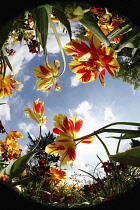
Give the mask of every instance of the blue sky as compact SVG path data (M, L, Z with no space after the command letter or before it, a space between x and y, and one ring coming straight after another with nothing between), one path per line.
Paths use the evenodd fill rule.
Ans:
M85 84L78 82L75 78L75 74L71 72L67 65L67 67L66 71L62 77L58 78L58 82L62 89L62 92L56 92L53 88L47 93L42 92L35 89L35 84L37 80L33 75L34 68L39 65L43 65L44 59L42 51L40 55L32 54L28 52L28 47L23 43L19 43L11 47L16 51L15 55L9 58L15 72L19 71L17 76L14 79L23 83L24 84L19 86L21 91L13 91L13 98L7 97L1 99L0 102L6 102L6 105L0 106L0 117L7 131L8 132L16 130L22 132L24 136L24 138L18 141L23 149L23 153L25 153L27 146L26 146L29 141L27 137L27 131L34 137L39 136L39 126L31 119L26 117L22 110L26 107L33 108L33 102L39 98L45 103L45 114L48 118L47 121L43 127L43 134L47 133L50 129L51 132L53 125L53 119L54 115L59 113L67 115L69 118L75 115L79 116L83 119L84 123L78 137L88 134L93 131L98 129L103 126L110 123L120 121L124 121L139 122L140 116L139 108L140 106L140 89L134 91L132 86L130 84L124 83L120 80L112 78L107 72L105 77L106 87L102 87L98 79L90 83ZM105 161L108 159L103 148L97 138L89 145L83 144L79 144L77 148L77 156L72 170L69 166L63 168L67 168L70 174L80 168L87 171L85 164L95 165L98 161L95 154L97 154ZM53 64L54 59L59 59L63 66L61 55L53 34L50 28L49 32L47 49L48 51L49 62ZM115 153L117 142L117 140L104 138L113 134L103 134L101 137L107 145L111 154ZM121 144L120 152L130 148L129 140L124 140ZM67 33L60 36L63 47L69 40ZM71 61L71 57L66 55L67 64ZM0 137L2 141L6 135L2 134L1 133Z

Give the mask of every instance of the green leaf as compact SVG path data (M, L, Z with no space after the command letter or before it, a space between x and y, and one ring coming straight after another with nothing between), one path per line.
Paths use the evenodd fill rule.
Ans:
M132 29L132 22L130 20L126 20L126 21L122 23L116 28L107 35L107 37L110 41L116 37L117 36L121 34L123 34L127 32L128 30Z
M0 103L0 105L7 104L5 103Z
M98 25L96 20L91 13L92 12L86 12L83 17L84 18L79 21L84 25L90 30L102 41L105 46L106 47L110 45L110 42L109 41L104 34Z
M104 129L104 132L108 132L119 133L131 134L135 134L140 136L140 130L134 130L120 129ZM119 136L119 138L120 138L120 137Z
M58 45L59 46L63 61L63 69L62 73L59 73L61 74L56 77L60 77L64 72L66 68L66 61L65 56L61 42L57 31L55 27L53 22L49 16L48 19L49 17L49 22L53 30L55 37L57 41Z
M65 6L65 2L62 3L61 1L55 1L54 3L54 0L51 4L52 6L56 8L60 11L64 12L64 9L66 5Z
M55 14L58 19L66 28L68 32L70 38L71 40L72 36L71 27L69 22L64 12L61 11L54 7L53 9Z
M130 122L115 122L110 124L109 124L101 128L96 131L97 134L102 133L103 133L106 128L116 125L126 125L135 126L139 127L140 125L140 123Z
M138 132L134 133L130 134L132 133L128 134L126 134L122 135L121 139L129 139L140 137L140 133L139 132L137 133ZM112 137L107 137L110 138L120 139L120 138L121 137L110 136Z
M27 164L31 157L37 152L39 151L32 151L30 152L29 152L25 155L16 160L13 164L10 171L10 177L12 178L17 177L24 171L27 166Z
M139 48L140 44L139 37L140 39L140 29L136 27L134 28L130 31L129 31L122 36L119 44L117 46L116 44L115 50L119 51L124 47L126 47Z
M10 175L11 168L14 163L16 160L11 160L9 164L7 165L9 166L7 166L0 171L0 174L3 174Z
M12 27L14 20L9 21L7 24L3 24L0 28L0 49L1 49L7 39Z
M23 185L25 185L34 180L34 176L29 176L31 177L27 177L23 179L16 182L11 183L10 186Z
M35 18L36 24L35 24L37 28L36 27L37 36L39 39L39 40L44 52L44 55L47 56L46 44L47 44L48 28L48 14L45 6L40 6L36 8L35 13Z
M115 155L110 155L110 158L115 161L118 162L119 162L129 165L133 166L140 167L140 146L138 146L138 147L130 149L122 153L119 153Z
M4 47L4 45L1 50L2 57L5 62L8 66L11 71L13 71L12 67L8 58L7 53L6 55L6 51Z

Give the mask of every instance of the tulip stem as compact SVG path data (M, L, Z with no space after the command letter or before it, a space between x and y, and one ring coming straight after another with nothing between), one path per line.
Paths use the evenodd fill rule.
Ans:
M40 142L41 138L41 125L40 127L40 131L39 136L35 145L31 150L32 151L36 149Z
M61 42L57 31L55 26L53 22L49 16L48 14L48 16L49 22L52 28L57 42L62 56L63 62L63 66L64 64L62 72L60 74L54 77L57 77L55 78L62 76L64 73L66 69L66 61L65 56Z
M79 138L74 139L74 141L78 141L81 140L81 141L87 138L95 135L96 134L95 131L94 132ZM80 143L79 141L78 143Z

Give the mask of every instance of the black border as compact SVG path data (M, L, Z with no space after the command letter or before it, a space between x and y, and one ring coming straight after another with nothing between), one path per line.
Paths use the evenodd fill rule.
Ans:
M44 205L33 201L29 199L25 198L21 196L13 190L4 184L0 182L0 209L4 210L8 210L12 208L15 210L39 210L46 209L44 210L62 209L66 209L64 208L60 208L49 206ZM89 207L83 208L81 209L97 210L107 210L105 209L112 210L128 210L139 209L140 193L140 182L137 183L137 184L128 191L121 195L119 195L113 199L109 201L104 202L98 205ZM139 0L103 0L85 0L86 3L88 3L104 7L108 7L111 11L118 12L124 15L134 22L136 25L140 27L140 4ZM15 0L7 1L5 0L1 2L0 9L0 25L4 25L8 21L14 17L27 9L43 4L48 3L48 4L54 2L53 0L21 0L19 1ZM76 209L80 209L82 208L69 208L73 210ZM73 0L69 0L68 3L71 1ZM82 1L84 0L80 0L80 2Z

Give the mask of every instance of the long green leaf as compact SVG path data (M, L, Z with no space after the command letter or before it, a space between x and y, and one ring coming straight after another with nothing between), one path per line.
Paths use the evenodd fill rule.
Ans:
M127 46L128 48L129 43L133 43L134 41L135 45L135 46L132 47L138 48L139 46L140 29L136 27L134 28L130 31L129 31L122 36L119 44L117 46L116 44L115 50L121 50L122 48ZM135 43L136 40L137 40L139 41Z
M11 183L10 186L24 185L29 183L30 182L34 180L34 176L29 176L31 177L27 177L23 179L16 182Z
M117 125L126 125L135 126L139 127L140 125L140 123L130 122L115 122L110 124L109 124L101 128L96 131L97 134L102 133L104 132L104 128L105 129L112 126Z
M7 55L6 52L5 48L3 46L1 50L2 57L4 61L7 65L12 72L13 70L12 65L11 65Z
M116 28L107 35L107 38L110 40L114 39L115 37L121 34L125 33L132 28L132 22L129 20L126 21L122 23Z
M72 38L72 35L70 23L67 18L64 12L61 11L54 7L53 9L55 14L58 19L66 28L68 32L70 39Z
M36 28L37 37L38 37L44 52L45 58L47 55L46 44L47 44L48 28L48 14L46 8L47 7L41 6L40 6L36 8L35 13L36 13L35 16L36 25L37 29Z
M84 18L79 21L84 25L90 30L102 41L105 46L106 47L110 45L110 42L109 41L104 34L98 25L97 22L91 13L92 12L86 12L83 17Z
M0 28L0 50L4 44L4 43L7 39L12 27L14 20L10 20L7 24L2 25Z
M0 171L0 174L3 174L10 175L11 168L14 163L16 160L11 160L9 164L7 165L9 166L7 166Z
M63 61L63 69L61 73L59 73L61 74L57 76L60 77L64 72L66 68L66 61L65 56L61 42L57 31L55 27L53 22L50 17L48 17L49 21L50 24L52 28L55 35L55 37L56 39L61 53Z
M133 148L131 149L126 151L126 152L115 154L117 155L110 155L110 158L115 161L118 162L119 162L129 165L133 166L140 167L140 146L139 146L135 148Z
M11 179L15 177L17 177L24 171L27 166L27 164L31 157L37 152L39 151L32 151L30 152L29 152L25 155L16 160L11 167L10 173L10 177Z
M140 133L134 133L130 134L132 133L128 134L129 133L122 135L121 139L130 139L140 137ZM111 138L120 139L120 137L112 136L106 138Z
M109 132L114 133L119 133L124 134L122 133L129 134L135 134L140 135L140 130L134 130L120 129L104 129L104 132L108 132L111 133ZM119 136L119 138L120 138L120 137Z
M0 105L7 104L5 103L0 103Z

